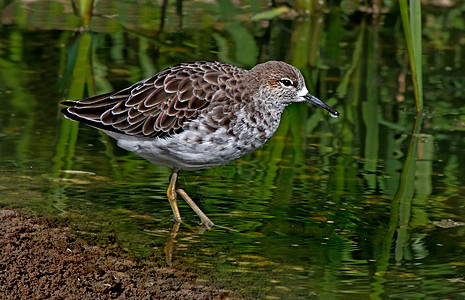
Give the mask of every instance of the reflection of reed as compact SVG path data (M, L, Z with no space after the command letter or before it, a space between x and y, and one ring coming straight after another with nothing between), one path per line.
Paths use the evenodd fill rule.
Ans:
M362 114L365 125L364 156L365 157L364 168L367 172L367 173L364 177L370 189L375 190L377 187L377 175L379 160L379 144L380 140L379 131L379 115L380 93L378 81L378 76L379 72L378 68L379 52L379 27L367 27L367 32L365 44L366 46L366 86L366 101L363 102L362 110Z
M392 210L399 210L396 213L392 212L391 218L396 218L397 220L391 219L390 226L391 231L394 227L394 221L397 228L397 236L395 252L395 259L399 262L403 260L405 255L404 252L408 246L409 238L408 231L411 215L411 206L415 188L415 177L417 166L416 157L417 159L419 139L422 121L422 116L418 113L411 136L408 149L400 177L399 186L396 194L392 202Z
M16 149L15 155L19 165L21 165L30 159L28 155L30 149L35 147L34 138L34 133L37 129L36 124L38 116L33 109L38 105L37 97L29 88L28 78L24 76L24 70L26 70L25 57L27 53L24 49L27 40L22 31L14 31L6 40L0 40L0 69L4 72L0 72L0 95L3 94L4 98L0 101L1 105L0 110L5 109L9 113L8 109L11 109L12 115L16 114L22 118L3 118L3 110L0 116L1 136L5 134L13 134L20 133L15 137ZM9 143L2 142L0 145L0 153L12 153ZM5 87L10 90L11 96L5 97ZM0 161L5 160L0 154ZM7 54L8 55L4 55L3 48ZM14 162L15 166L18 163Z
M391 205L391 213L387 232L384 236L378 252L377 263L377 271L375 276L374 291L374 295L378 296L382 295L384 290L383 284L386 280L384 275L388 268L391 255L391 246L393 242L395 233L397 230L397 238L395 244L395 260L399 262L412 259L409 248L411 241L408 231L411 227L410 223L412 218L412 204L415 188L427 185L430 180L431 173L422 175L421 177L416 177L417 171L419 166L418 157L419 153L418 149L421 144L420 133L422 122L422 115L418 112L410 138L409 146L405 158L399 180L397 191L392 200ZM422 218L426 215L418 208L414 217ZM428 197L425 193L420 192L421 198ZM422 157L428 159L432 157ZM426 223L423 219L422 223Z
M92 38L90 33L85 32L77 36L68 53L68 60L65 62L66 68L64 81L69 82L69 89L66 98L69 99L80 98L84 96L86 89L93 91L94 89L90 55L91 51ZM60 171L72 169L76 143L78 135L79 124L66 119L61 118L61 127L56 148L56 153L54 159L54 166L53 175L56 177L61 176L67 179L68 173ZM65 211L66 207L65 201L63 201L66 197L63 193L62 188L53 184L51 193L55 195L56 203L53 205L61 211Z

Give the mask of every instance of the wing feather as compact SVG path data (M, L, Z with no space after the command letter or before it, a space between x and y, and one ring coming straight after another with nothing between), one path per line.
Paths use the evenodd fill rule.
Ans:
M188 64L182 64L165 69L152 77L141 81L123 90L90 97L82 100L67 100L61 103L67 107L62 109L62 113L68 118L82 122L94 127L122 134L143 137L167 137L183 130L183 125L198 118L202 111L208 108L212 101L220 101L224 97L218 97L217 92L225 93L226 85L224 81L229 71L235 74L245 71L236 67L216 62L197 62Z

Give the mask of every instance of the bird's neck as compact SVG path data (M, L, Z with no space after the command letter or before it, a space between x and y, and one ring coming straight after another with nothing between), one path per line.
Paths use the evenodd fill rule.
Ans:
M251 101L245 104L245 106L238 115L236 121L236 135L241 136L242 139L247 140L254 144L254 148L260 147L262 145L273 135L279 126L280 120L285 106L280 107L280 106L273 105L272 99L267 99L268 101L262 101Z

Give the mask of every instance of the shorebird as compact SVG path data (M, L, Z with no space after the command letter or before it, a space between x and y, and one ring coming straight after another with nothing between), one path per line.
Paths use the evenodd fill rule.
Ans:
M215 225L201 210L182 188L178 187L178 174L180 170L194 170L210 168L228 163L262 146L277 131L283 111L289 104L297 102L307 102L329 111L332 116L337 117L339 113L309 93L302 75L298 69L286 63L278 61L270 61L257 65L249 71L229 64L217 62L204 62L184 63L165 69L151 77L138 82L123 90L90 97L82 100L67 100L61 103L67 107L61 110L66 117L86 124L101 130L111 137L116 139L119 147L131 151L154 164L172 168L167 194L176 222L182 222L177 203L177 193L181 195L201 219L201 223L208 228Z

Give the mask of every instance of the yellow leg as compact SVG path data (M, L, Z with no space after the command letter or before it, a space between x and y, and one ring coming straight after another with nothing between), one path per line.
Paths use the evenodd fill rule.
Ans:
M184 190L178 187L177 186L176 190L184 199L190 206L199 217L201 219L201 223L209 229L211 227L215 225L201 210L195 203L188 195Z
M181 223L182 221L177 204L177 197L176 192L179 193L190 206L199 217L201 219L201 223L208 229L215 225L201 210L195 203L187 194L184 190L179 187L177 183L178 177L178 169L174 169L172 175L171 173L170 182L167 193L168 199L172 209L174 215L175 221Z
M176 191L178 174L178 170L176 168L171 175L170 179L170 183L167 192L167 196L173 212L175 221L180 223L182 221L179 210L177 204L177 198Z

